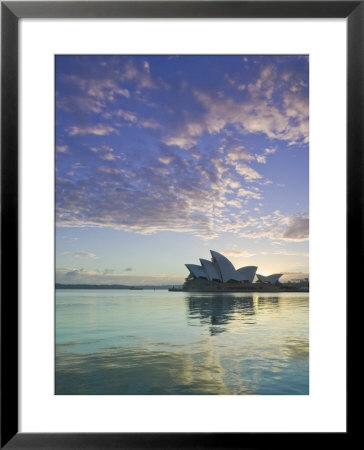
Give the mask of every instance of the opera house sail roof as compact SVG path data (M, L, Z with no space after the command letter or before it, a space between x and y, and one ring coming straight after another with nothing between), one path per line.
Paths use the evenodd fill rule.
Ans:
M210 252L212 256L212 261L216 263L219 268L221 276L221 278L223 282L227 282L230 280L232 280L236 271L233 265L226 257L219 253L215 251L211 250Z
M205 259L200 259L201 266L202 266L209 280L213 281L211 280L221 281L221 277L219 269L216 263L213 262Z
M254 278L255 275L257 270L257 266L248 266L237 269L237 271L240 275L241 279L238 281L246 281L253 282Z
M230 260L220 253L210 249L211 257L211 261L204 259L200 259L200 265L194 264L185 264L190 273L188 279L188 280L197 279L203 279L211 281L217 281L222 283L235 282L242 282L253 283L255 276L256 276L257 266L247 266L236 269ZM269 276L257 275L258 281L262 283L276 284L282 275L283 274L274 274Z
M200 266L195 264L185 264L186 266L189 270L191 275L196 278L207 278L207 276L203 268L203 267Z
M274 274L267 276L265 276L257 274L257 277L260 282L273 284L277 283L279 279L283 274Z

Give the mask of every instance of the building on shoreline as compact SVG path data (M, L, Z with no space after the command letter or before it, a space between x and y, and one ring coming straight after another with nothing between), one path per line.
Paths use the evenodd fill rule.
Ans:
M257 274L257 266L247 266L236 269L229 259L214 250L210 250L211 256L211 261L204 259L200 259L200 265L196 264L185 264L189 272L184 284L182 290L186 291L205 292L240 292L259 291L268 292L291 291L298 287L294 285L288 284L283 285L278 281L283 274L274 274L267 276ZM254 282L255 275L258 279Z

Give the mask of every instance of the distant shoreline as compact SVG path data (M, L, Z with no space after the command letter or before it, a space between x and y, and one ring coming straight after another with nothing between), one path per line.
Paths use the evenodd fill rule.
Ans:
M173 285L161 285L155 286L147 285L135 286L112 284L114 285L106 284L102 285L86 284L67 284L55 283L55 290L70 289L80 289L99 290L103 289L126 290L137 290L152 289L167 290L173 287Z
M227 288L225 289L197 289L188 290L171 285L161 285L157 286L145 285L139 286L117 285L99 285L77 284L64 284L56 283L55 288L57 290L123 290L167 290L171 292L200 293L216 293L220 294L225 293L256 293L260 294L265 293L281 293L285 292L300 293L308 293L309 289L306 290L297 288L289 288L282 286L279 288L265 286L263 291L261 286L254 289L248 289L243 287L232 289Z
M240 294L247 294L256 295L271 294L294 293L308 294L310 290L300 290L296 289L288 290L270 290L268 289L263 291L255 290L219 290L213 290L195 291L177 290L173 290L169 289L170 292L183 292L187 294L205 294L203 293L210 294L229 294L233 293Z

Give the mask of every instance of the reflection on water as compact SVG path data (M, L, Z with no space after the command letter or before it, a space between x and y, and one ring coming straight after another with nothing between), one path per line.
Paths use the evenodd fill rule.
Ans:
M309 346L307 341L303 339L299 339L287 338L286 341L286 351L289 357L293 358L298 360L307 361L309 357Z
M169 352L144 348L132 347L128 349L120 347L89 355L61 354L57 361L57 370L60 376L57 380L57 393L82 394L91 394L89 393L114 395L123 394L147 394L151 395L172 394L230 394L224 383L223 377L224 371L212 351L208 347L205 351L191 352L181 349Z
M233 294L191 294L162 291L56 291L56 394L150 394L308 394L308 294L257 295Z
M236 295L232 296L222 294L206 296L191 295L185 299L189 309L188 322L189 325L194 325L194 319L199 319L201 323L208 326L211 335L226 331L226 326L229 322L233 321L237 314L240 314L240 320L253 324L255 323L255 312L253 298L252 296L240 296Z

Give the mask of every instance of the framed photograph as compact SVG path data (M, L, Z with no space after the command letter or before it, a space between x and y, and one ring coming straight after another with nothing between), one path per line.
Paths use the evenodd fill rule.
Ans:
M362 247L362 106L363 2L330 1L254 2L2 2L2 101L1 179L2 187L1 292L1 446L7 448L194 448L254 447L276 437L309 439L312 433L333 433L347 437L346 307L362 268L351 261L352 248Z

